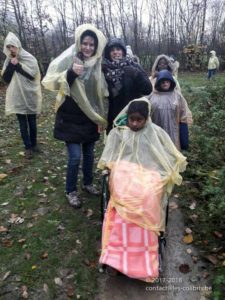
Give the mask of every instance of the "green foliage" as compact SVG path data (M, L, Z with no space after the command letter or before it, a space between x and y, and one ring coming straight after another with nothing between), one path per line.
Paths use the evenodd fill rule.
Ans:
M222 217L225 213L225 169L224 165L225 161L225 120L224 116L225 106L225 86L224 81L218 80L219 81L206 82L210 84L200 88L196 87L188 89L188 99L190 99L190 105L193 113L194 123L191 130L191 159L194 163L194 168L192 174L197 175L201 183L202 187L200 193L202 198L208 200L206 205L212 219Z
M225 284L224 286L225 278L225 272L224 268L218 270L218 275L217 273L213 282L213 300L222 300L224 299L225 291Z
M202 196L205 197L210 200L208 204L209 212L209 216L216 218L214 219L221 218L225 213L225 195L224 191L225 183L225 167L220 168L222 169L216 170L214 171L209 174L205 184L202 191Z
M97 286L97 265L99 257L98 249L101 237L101 227L100 204L99 199L79 190L84 203L83 208L76 210L70 207L66 199L64 190L66 167L66 152L64 144L54 139L52 133L55 115L54 110L54 95L44 91L43 111L38 120L38 141L42 152L29 161L23 157L23 147L16 120L14 115L8 117L4 116L4 102L0 100L0 173L7 173L7 177L0 181L0 226L7 228L7 232L0 232L0 249L1 255L0 262L0 299L21 299L21 286L27 286L30 299L67 299L67 292L74 293L73 299L93 299ZM24 219L22 224L10 224L9 220L12 214L16 214ZM96 171L95 176L96 183L100 186L100 174ZM96 160L99 155L101 145L97 143ZM55 283L55 278L61 278L62 286ZM0 96L4 100L5 91L0 88ZM1 280L7 272L11 272L6 280ZM48 288L47 293L42 289L45 284ZM87 216L88 211L92 212L91 217ZM47 257L42 257L45 252Z
M185 80L184 84L181 83L182 90L184 95L187 100L193 114L194 123L190 129L190 149L187 153L189 164L188 169L185 175L185 180L191 183L187 186L183 186L181 192L185 199L184 207L188 208L193 199L198 202L195 212L198 216L198 226L194 227L195 235L202 240L206 240L210 243L207 250L203 242L203 251L209 251L214 247L220 248L224 253L225 245L224 236L220 239L213 237L213 231L224 233L225 229L224 217L225 213L225 120L224 116L225 108L225 77L217 75L214 81L210 81L198 75L192 75L192 78L187 78L185 73ZM224 290L225 274L224 267L221 267L221 262L218 262L217 271L213 280L213 292L212 299L217 300L224 299Z

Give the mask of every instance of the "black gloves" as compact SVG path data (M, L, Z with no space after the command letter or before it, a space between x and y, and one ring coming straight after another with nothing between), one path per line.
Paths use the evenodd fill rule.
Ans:
M133 78L136 78L139 72L139 71L136 67L132 66L126 66L123 68L125 75L131 76L129 77Z

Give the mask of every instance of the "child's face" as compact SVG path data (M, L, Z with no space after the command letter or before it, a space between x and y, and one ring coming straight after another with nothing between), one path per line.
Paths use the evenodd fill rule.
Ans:
M18 48L15 46L9 44L9 45L6 46L6 47L10 52L11 57L16 57L18 52Z
M169 80L162 80L160 84L160 86L161 90L168 91L170 89L171 83Z
M158 71L164 70L168 68L168 62L165 60L167 59L161 58L158 63L157 66Z
M137 113L133 113L129 115L128 116L128 122L127 126L133 131L138 131L140 130L145 126L146 120L139 112L135 112Z

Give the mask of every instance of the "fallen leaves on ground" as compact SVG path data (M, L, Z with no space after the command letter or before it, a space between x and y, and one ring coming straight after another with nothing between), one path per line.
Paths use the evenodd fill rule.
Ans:
M86 217L88 218L92 216L93 214L93 210L92 209L88 209L86 213Z
M48 252L44 252L41 256L42 259L47 259L48 257Z
M178 207L177 203L173 201L169 203L169 208L172 209L177 209Z
M174 194L173 197L175 198L179 198L180 194Z
M194 214L192 215L190 215L190 219L193 221L191 222L195 222L197 220L198 216L199 215Z
M21 288L21 297L25 299L28 299L28 290L27 286L23 285Z
M218 261L217 257L215 256L217 255L206 255L208 256L204 256L204 258L211 262L213 265L216 265Z
M24 244L26 240L25 238L21 238L23 239L19 239L18 242L20 244Z
M67 285L67 296L69 297L73 297L74 295L74 289L71 285Z
M21 165L20 165L13 167L10 171L10 173L16 173L20 172L23 168L25 166Z
M45 282L43 286L43 290L47 295L49 291L49 288L47 284Z
M220 238L220 240L223 236L223 234L217 231L214 231L213 233L215 237Z
M12 247L13 243L13 240L12 240L8 238L2 238L2 243L4 247L8 247L6 248Z
M57 230L61 231L65 230L65 228L61 223L57 228Z
M32 223L28 223L27 226L27 228L32 228L34 225Z
M196 207L196 202L194 200L191 205L188 207L192 210L194 210Z
M11 271L9 271L5 273L2 279L2 281L6 280L9 276L11 273Z
M193 242L193 238L192 234L188 234L183 237L183 241L185 244L189 244Z
M191 234L192 232L192 230L191 229L187 227L185 230L185 231L187 234Z
M37 266L36 265L32 265L31 269L33 270L37 269Z
M0 180L2 180L8 176L8 175L4 173L0 173Z
M24 259L26 260L30 260L31 256L32 255L28 252L27 251L24 255Z
M16 214L11 214L11 217L8 221L9 223L14 224L22 224L24 222L24 218L21 217Z
M209 272L205 271L202 273L202 276L204 279L208 277L210 274Z
M6 206L10 203L8 202L3 202L5 203L1 203L1 206Z
M189 254L191 254L192 253L192 249L188 248L187 250L186 248L186 252Z
M209 252L214 253L218 253L223 250L223 246L219 246L221 247L215 247ZM224 253L225 254L224 252L222 255L222 257Z
M197 263L198 259L198 257L193 255L192 254L192 258L191 256L193 263Z
M8 229L6 227L2 226L0 226L0 233L3 233L8 231Z
M63 284L62 280L60 279L62 278L57 277L59 278L54 278L54 281L56 285L62 286Z
M209 241L208 240L204 240L201 242L205 245L208 245L209 243Z

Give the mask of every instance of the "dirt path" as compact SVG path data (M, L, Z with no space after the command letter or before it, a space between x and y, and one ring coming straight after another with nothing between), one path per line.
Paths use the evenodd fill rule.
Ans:
M209 266L200 260L194 263L191 256L192 255L199 257L199 253L194 248L189 245L185 245L182 241L184 233L184 226L182 214L179 209L173 209L169 214L169 219L167 228L168 232L167 245L165 252L164 266L164 272L162 273L158 283L150 284L122 276L110 277L105 274L100 275L99 282L99 293L94 300L136 300L140 299L145 300L194 300L204 300L209 293L207 290L210 286L203 277L203 274ZM191 270L187 273L180 272L179 267L183 264L188 264ZM187 249L191 249L192 251L191 255L187 253Z

